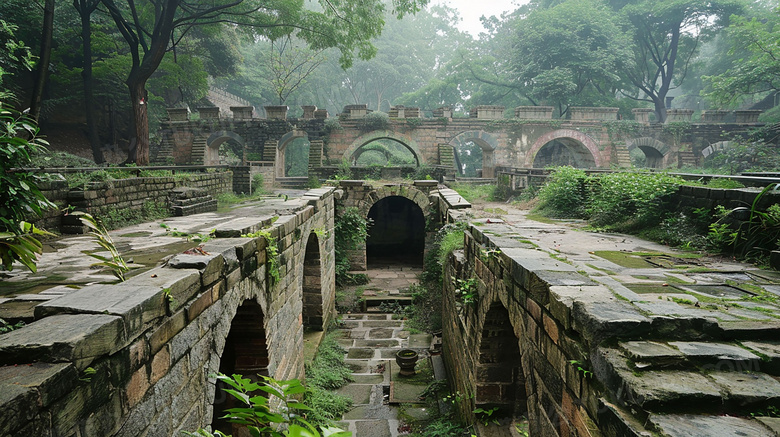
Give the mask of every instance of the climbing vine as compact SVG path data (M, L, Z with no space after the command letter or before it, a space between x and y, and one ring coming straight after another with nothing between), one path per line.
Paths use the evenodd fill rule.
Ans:
M351 264L349 260L348 252L357 249L359 245L365 242L371 222L362 216L359 209L355 207L349 207L336 217L334 228L335 245L336 267L336 282L340 285L355 283L357 278L347 272L351 269Z
M276 238L271 235L270 230L265 229L252 233L240 235L243 237L254 238L263 237L266 241L266 245L265 249L266 253L266 273L269 286L272 286L278 283L280 280L279 264L280 265L278 244Z

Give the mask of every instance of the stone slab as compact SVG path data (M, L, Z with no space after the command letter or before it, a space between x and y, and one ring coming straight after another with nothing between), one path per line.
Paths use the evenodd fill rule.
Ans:
M356 431L355 436L380 437L393 437L387 420L363 420L355 422Z
M364 348L356 347L348 350L347 357L349 359L370 359L374 357L375 353L374 349L370 348Z
M763 437L775 436L775 434L758 421L728 416L682 415L663 415L651 414L649 420L660 432L662 436L674 437L691 436L726 437L740 436Z
M0 364L30 363L35 361L50 362L69 361L74 362L79 370L86 368L94 358L112 353L121 348L126 341L121 317L108 315L83 315L59 315L48 317L30 324L21 329L15 330L0 336Z
M663 343L648 341L630 341L620 343L620 345L626 352L630 358L638 360L649 360L672 359L683 358L682 352Z
M740 406L745 406L758 403L764 403L775 404L780 398L780 382L768 375L762 373L730 371L724 372L711 372L708 376L714 380L718 385L722 386L727 393L727 398L731 401L736 403Z
M741 361L760 360L760 357L747 350L737 346L722 343L698 342L670 342L669 344L679 349L685 355L690 358L700 359L707 358L718 360L730 360Z
M337 394L348 397L352 400L354 405L364 405L369 403L371 392L373 385L354 384L349 384L336 390Z
M418 348L429 348L431 344L432 340L432 334L410 334L408 341L408 347L413 349Z
M355 340L355 346L359 348L367 347L374 348L378 348L399 347L399 340L395 339L370 339L368 340Z

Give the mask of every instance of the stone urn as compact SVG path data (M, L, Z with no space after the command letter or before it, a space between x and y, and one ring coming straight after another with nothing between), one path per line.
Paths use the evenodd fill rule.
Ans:
M405 376L411 376L415 375L415 369L416 363L418 359L418 352L414 350L410 349L401 349L396 354L396 362L400 369L400 375Z

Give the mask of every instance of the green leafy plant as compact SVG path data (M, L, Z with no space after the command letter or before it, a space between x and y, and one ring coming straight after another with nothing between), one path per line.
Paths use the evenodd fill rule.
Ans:
M358 129L363 131L386 130L390 127L390 120L388 114L380 111L375 111L365 115L362 119L360 119L357 125Z
M359 245L365 243L369 227L371 222L362 216L359 209L355 207L347 207L342 213L337 215L335 219L334 231L336 274L336 283L339 285L354 284L356 279L348 273L351 268L351 264L349 260L349 252L357 249Z
M125 275L130 269L127 265L105 227L99 224L94 217L89 214L81 212L75 212L71 214L78 216L81 222L90 229L89 233L97 244L104 249L109 252L109 256L104 256L97 253L88 253L89 256L98 260L99 262L92 265L105 267L109 268L114 276L121 282L125 281Z
M25 327L25 323L24 321L20 321L14 324L10 323L5 320L1 318L0 319L0 334L6 333L23 327L24 325Z
M41 179L33 173L22 170L31 166L33 153L44 150L47 143L37 135L39 131L34 119L7 107L0 101L0 258L6 270L11 270L14 261L19 261L34 273L37 260L36 254L41 252L41 246L38 240L39 236L47 235L28 222L32 216L41 216L46 209L54 206L44 195L37 186Z
M87 383L91 382L92 378L97 372L94 368L90 367L86 367L82 372L82 374L79 380Z
M459 279L455 279L454 282L455 290L454 290L456 298L461 301L464 305L468 305L476 303L478 299L478 278L470 278L465 280Z
M567 166L562 166L554 169L544 186L539 190L537 196L540 202L535 209L536 213L555 218L584 218L585 214L584 206L587 198L586 185L588 178L583 170Z
M587 378L592 377L593 373L591 371L584 367L585 365L584 363L578 360L569 360L569 363L574 366L577 370L579 372L585 377Z
M266 253L266 268L269 285L272 286L278 283L280 279L280 274L279 267L280 263L279 254L279 249L277 243L276 238L272 236L269 230L263 229L253 233L240 235L243 237L254 238L263 237L266 241L266 245L265 249Z
M352 433L333 427L323 427L321 433L302 416L312 409L297 399L306 391L305 387L297 380L278 381L272 378L262 376L262 384L237 374L230 376L219 374L211 376L231 387L224 391L237 399L242 406L228 409L224 418L233 423L245 425L250 435L254 437L350 437ZM184 432L187 436L200 436L204 437L225 436L222 432L218 431L214 434L202 429L192 433ZM286 429L280 430L279 425L286 425ZM259 395L259 393L264 391L265 395Z
M472 411L476 415L477 420L485 426L492 424L498 425L499 422L496 416L499 410L499 407L494 407L485 409L485 408L478 407Z

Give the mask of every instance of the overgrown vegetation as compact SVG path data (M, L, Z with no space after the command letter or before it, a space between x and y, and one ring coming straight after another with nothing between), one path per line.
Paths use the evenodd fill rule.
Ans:
M306 369L307 389L304 396L304 402L312 409L306 413L307 420L314 425L320 427L329 425L333 420L337 420L353 406L350 398L336 394L330 391L340 388L353 381L350 368L345 363L344 355L346 351L338 344L336 332L330 332L323 338L313 362Z
M12 270L14 261L19 261L32 271L36 271L37 255L43 251L39 240L40 236L49 235L26 221L36 216L41 216L46 209L54 206L37 187L40 177L32 173L24 171L11 171L11 169L30 167L32 162L32 153L45 149L47 143L38 136L38 127L34 120L25 115L6 107L0 102L0 160L0 259L5 270Z
M465 183L455 183L450 184L450 188L456 191L467 201L471 203L499 200L495 195L496 185L492 184L484 184L480 185Z
M351 266L349 258L350 252L357 249L359 245L364 243L368 234L368 229L371 223L371 221L361 216L360 210L355 207L349 207L336 216L334 228L336 275L336 284L340 286L351 285L357 285L368 282L365 275L360 275L350 274Z
M237 374L230 376L220 374L211 376L231 387L224 391L237 399L241 406L229 409L224 417L231 423L245 425L250 435L256 437L350 437L351 433L332 426L323 426L318 430L316 425L306 419L306 414L314 410L304 402L300 402L299 397L307 390L299 380L278 381L263 375L261 383L254 382L250 379ZM184 435L192 437L223 437L227 435L219 431L212 433L202 428L195 432L183 432Z
M612 173L588 177L583 171L569 167L561 167L555 169L545 186L541 188L538 195L540 202L534 212L553 218L585 218L594 229L633 233L661 243L690 250L707 250L731 255L756 262L761 265L768 263L769 252L779 247L780 233L780 205L776 204L759 208L768 193L776 189L774 185L768 186L758 195L753 203L732 211L721 207L712 210L705 208L684 208L676 211L669 203L680 185L691 184L677 177L663 173ZM742 186L723 179L714 179L706 186L715 187L737 187Z

